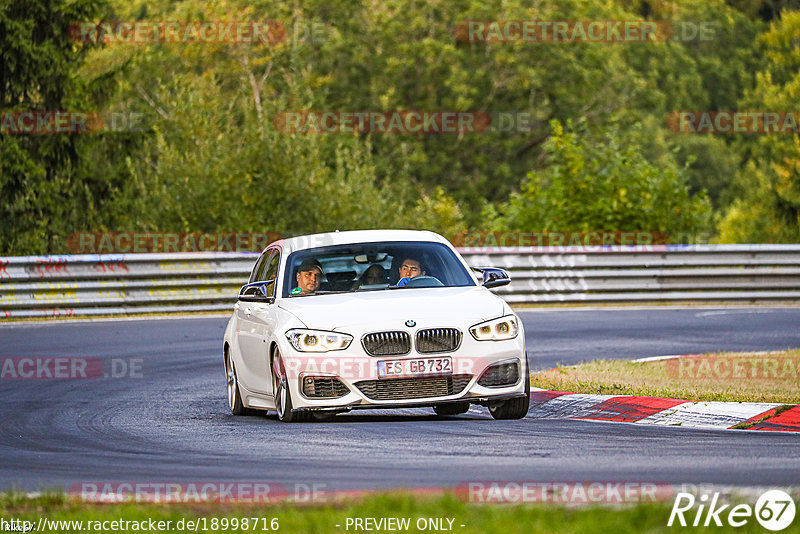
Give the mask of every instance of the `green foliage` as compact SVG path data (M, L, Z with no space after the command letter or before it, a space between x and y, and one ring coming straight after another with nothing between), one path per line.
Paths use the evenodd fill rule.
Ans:
M108 47L95 55L92 68L102 74L124 64L125 75L119 89L119 100L146 117L146 129L151 132L140 151L135 152L129 160L130 181L115 200L122 207L113 221L117 228L126 230L211 231L271 231L288 235L337 229L352 229L402 225L397 215L414 204L395 200L393 187L377 185L370 144L348 134L329 136L282 133L273 126L273 117L315 97L311 88L318 83L314 73L293 67L298 55L305 53L290 42L276 44L228 45L161 44L142 49ZM154 15L169 20L205 17L217 20L255 20L261 8L278 15L282 9L277 2L254 5L240 1L227 11L200 12L197 4L187 2ZM141 11L141 6L129 6L131 12Z
M288 3L275 0L77 0L4 0L0 7L0 110L95 110L141 116L141 130L84 135L0 135L0 254L65 252L65 238L75 231L270 231L293 234L334 229L395 227L426 228L449 235L485 225L526 230L658 230L700 239L708 236L709 202L715 208L722 240L798 241L797 140L786 136L719 137L671 133L665 117L679 110L794 109L798 100L797 15L781 0L742 2L735 0L573 0L529 3L518 0L312 0ZM274 127L275 116L291 110L441 110L525 113L528 127L463 134L287 134ZM629 20L640 18L711 26L711 39L640 43L466 42L458 39L457 24L467 20ZM287 39L276 43L177 43L84 45L71 42L66 31L72 21L101 20L189 21L278 20L287 28Z
M455 200L440 187L436 187L432 194L423 194L417 202L408 220L401 221L408 224L404 227L414 229L428 229L433 228L449 238L464 230L465 222L461 210Z
M673 162L656 167L642 155L640 146L635 139L642 135L636 128L624 135L610 128L598 138L584 128L571 129L568 123L566 130L558 121L553 121L551 136L545 145L546 161L542 169L530 172L519 194L512 195L510 202L501 209L503 215L495 224L498 230L557 231L655 231L693 239L703 236L709 226L710 206L703 192L690 197L685 171Z
M759 69L763 59L754 49L753 44L762 24L728 7L720 0L704 2L681 0L650 4L650 19L670 21L675 31L675 41L644 47L629 47L627 51L630 62L636 65L647 85L646 100L631 110L629 121L642 123L646 131L653 132L642 140L648 159L658 165L663 158L669 160L674 157L681 166L687 166L691 192L706 191L715 209L724 209L732 200L731 182L739 167L741 159L726 136L702 136L687 134L667 134L663 129L664 117L677 110L735 110L742 94L754 85L754 73ZM696 31L696 39L681 41L682 36L691 36Z
M524 2L431 1L394 0L387 2L371 2L341 23L351 34L324 44L312 67L330 75L323 89L332 109L473 110L529 114L531 127L507 132L494 131L461 135L376 136L371 140L380 158L375 166L380 179L390 180L399 166L427 189L441 185L463 205L467 219L474 223L482 200L501 201L517 188L521 178L541 155L541 144L549 132L548 120L583 117L602 123L637 99L644 101L649 87L625 60L625 47L591 43L555 44L461 42L456 37L457 23L466 20L504 20L625 19L629 15L613 3L576 1L541 3L529 8Z
M78 224L86 224L91 218L91 213L83 209L92 204L94 198L103 194L103 184L81 172L83 152L91 142L74 135L29 135L9 134L0 136L0 250L21 253L43 252L58 247L58 236ZM79 110L84 103L82 83L74 77L87 52L85 47L75 46L67 34L70 22L91 18L101 10L103 3L99 0L68 1L62 0L5 0L0 7L0 112L28 111Z
M739 150L747 160L738 177L739 196L719 224L720 242L800 242L800 139L797 133L746 136L739 141ZM761 37L760 42L768 62L766 70L758 73L756 88L746 92L740 103L739 109L782 111L797 112L797 103L800 99L800 49L796 46L800 36L800 11L785 11L781 20L773 24L768 32Z
M782 10L789 10L796 7L796 0L727 0L727 3L736 9L741 11L753 19L757 18L768 22L778 18Z

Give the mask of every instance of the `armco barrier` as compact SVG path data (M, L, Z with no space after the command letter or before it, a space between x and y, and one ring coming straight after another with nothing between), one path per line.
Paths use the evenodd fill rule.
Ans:
M0 317L58 316L227 310L231 309L239 288L246 281L259 253L245 252L220 253L135 254L13 257L0 258Z
M779 300L800 301L800 245L681 245L653 246L576 247L538 247L507 249L460 249L470 266L500 266L511 272L512 284L494 290L511 304L628 302L723 301L751 302ZM20 317L231 310L240 286L245 283L258 254L249 252L138 254L10 257L0 258L0 317Z
M800 245L654 245L648 246L518 248L508 252L498 249L482 252L472 248L465 257L471 266L488 265L505 268L511 272L512 284L494 290L511 304L555 302L583 303L615 302L724 301L800 300Z

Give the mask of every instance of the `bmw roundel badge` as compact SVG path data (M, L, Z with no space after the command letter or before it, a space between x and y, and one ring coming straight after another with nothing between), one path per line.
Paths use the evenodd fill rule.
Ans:
M409 327L414 327L416 324L416 322L412 320L407 320L405 323L406 326Z

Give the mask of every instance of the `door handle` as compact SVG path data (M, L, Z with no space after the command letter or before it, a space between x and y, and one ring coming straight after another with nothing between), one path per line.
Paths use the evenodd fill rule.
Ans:
M247 315L251 315L252 311L252 306L248 306L245 310L245 314Z

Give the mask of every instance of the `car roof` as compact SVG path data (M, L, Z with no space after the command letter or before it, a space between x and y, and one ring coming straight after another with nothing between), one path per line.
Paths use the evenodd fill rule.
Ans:
M284 253L291 253L296 251L326 246L384 241L417 241L443 243L449 245L448 241L440 235L430 231L387 229L380 230L362 230L321 233L288 238L283 241L283 247Z

